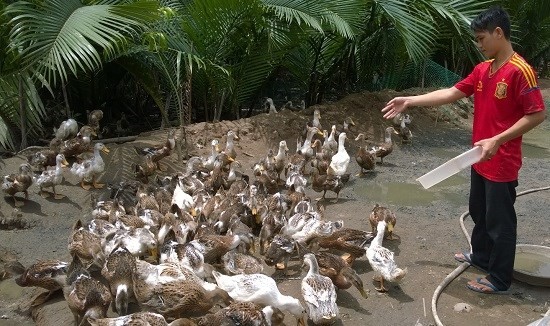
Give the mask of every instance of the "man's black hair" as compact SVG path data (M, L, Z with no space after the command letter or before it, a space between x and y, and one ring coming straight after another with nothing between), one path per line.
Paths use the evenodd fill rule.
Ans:
M498 6L494 6L484 11L477 16L471 23L471 27L474 32L480 32L487 31L491 33L499 26L502 30L506 39L509 40L511 31L510 23L510 19L508 14L502 7Z

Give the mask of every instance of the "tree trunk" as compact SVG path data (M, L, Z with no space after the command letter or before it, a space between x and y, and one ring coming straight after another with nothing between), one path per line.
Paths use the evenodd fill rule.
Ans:
M21 145L20 150L26 148L27 146L27 142L26 119L26 99L23 86L23 78L20 74L19 77L19 103L21 131Z
M225 103L226 94L225 90L223 90L220 98L220 102L218 106L216 106L215 110L215 114L214 121L220 121L221 117L221 115L224 103Z
M170 105L171 101L172 93L170 92L167 97L166 99L165 108L165 112L168 112L169 110ZM161 129L164 129L166 126L167 122L163 117L162 112L161 115Z
M182 99L180 107L180 121L181 135L178 148L178 162L181 164L183 160L189 157L188 144L186 135L185 126L191 123L192 107L191 88L192 90L192 74L188 68L186 75L187 79L182 89L183 93L181 97Z
M62 83L62 90L64 99L66 115L67 118L71 118L71 114L69 102L67 93L66 88L66 84L64 83Z

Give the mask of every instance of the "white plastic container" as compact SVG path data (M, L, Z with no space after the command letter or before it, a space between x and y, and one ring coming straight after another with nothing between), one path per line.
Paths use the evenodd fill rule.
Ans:
M418 178L417 181L419 181L425 189L427 189L466 168L477 162L481 159L482 153L482 148L479 146L477 146L453 158L431 171Z

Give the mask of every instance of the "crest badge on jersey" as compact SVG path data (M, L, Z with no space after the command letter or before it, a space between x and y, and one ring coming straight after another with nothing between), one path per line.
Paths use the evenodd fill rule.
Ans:
M483 84L482 81L478 81L477 86L477 91L480 92L481 92L483 88Z
M501 81L503 82L498 82L496 88L495 93L495 97L499 99L503 99L506 98L507 94L507 89L508 85L505 82Z

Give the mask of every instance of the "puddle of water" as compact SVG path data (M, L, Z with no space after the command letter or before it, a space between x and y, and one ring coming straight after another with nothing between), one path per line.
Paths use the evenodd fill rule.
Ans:
M456 174L446 179L435 185L431 188L429 189L436 189L436 190L444 187L455 186L461 185L470 183L469 182L469 178L465 177L461 175Z
M550 150L546 148L539 147L538 145L534 145L530 143L526 143L525 140L522 145L522 156L528 158L549 158L550 156Z
M528 274L548 278L550 278L550 265L548 262L548 257L544 255L536 253L530 252L523 252L520 254L516 255L514 269Z
M459 175L455 175L434 186L429 189L425 189L418 183L410 183L396 182L380 183L358 184L356 187L357 194L364 196L371 201L404 206L416 206L427 205L436 200L444 199L456 205L463 205L468 202L464 196L451 191L445 191L446 187L461 185L467 183L468 179Z
M550 123L547 119L543 124L530 131L523 136L522 153L524 157L533 158L546 158L550 157Z

